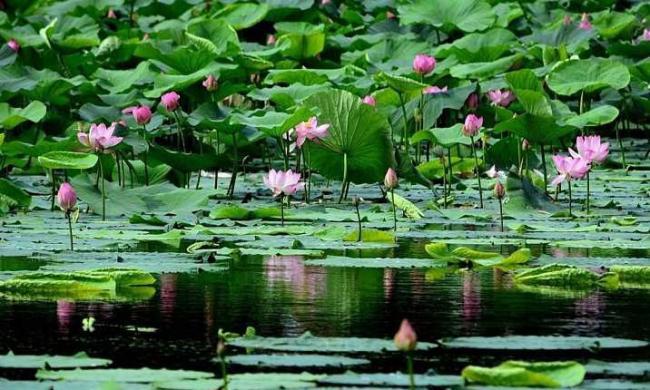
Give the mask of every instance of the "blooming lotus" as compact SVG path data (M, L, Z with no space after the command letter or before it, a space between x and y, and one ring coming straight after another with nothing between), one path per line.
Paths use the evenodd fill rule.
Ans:
M366 95L362 100L363 103L371 106L375 106L376 104L376 100L373 96L369 95Z
M497 170L495 165L492 165L490 169L489 170L485 172L487 176L493 179L505 178L507 174L503 171Z
M161 103L165 108L168 112L172 112L176 110L179 106L180 99L180 95L173 91L165 94L161 96Z
M514 95L510 90L505 90L495 89L497 90L492 90L488 92L488 96L493 106L499 106L506 107L512 103L515 99Z
M464 124L462 128L462 132L465 136L472 137L476 136L483 125L483 118L470 113L466 118Z
M650 41L650 29L646 28L643 32L641 36L639 37L639 41Z
M316 141L325 138L328 134L329 124L319 125L318 124L316 117L312 117L307 121L301 123L295 127L296 139L296 146L300 148L304 144L305 140Z
M123 137L114 136L116 124L114 123L107 127L104 123L91 125L89 133L79 132L77 135L79 142L96 152L102 152L106 153L111 148L123 141Z
M291 169L287 171L283 171L271 169L267 175L263 179L265 186L273 192L274 197L281 195L287 196L292 195L298 191L304 189L304 183L300 182L301 176L299 173L294 173Z
M578 27L583 30L590 30L592 29L592 25L589 19L589 17L587 13L583 13L581 17L581 20Z
M218 82L216 78L212 75L210 73L202 83L203 87L205 87L207 91L212 92L217 90L218 88Z
M444 93L448 91L448 87L446 86L445 86L441 88L437 86L431 86L424 88L423 93L426 94L435 94Z
M412 66L415 72L421 75L425 75L432 72L434 70L436 65L436 61L434 57L422 54L415 55Z
M584 159L588 164L595 163L600 164L606 159L609 153L609 143L607 142L601 143L601 139L600 136L595 135L593 136L579 136L576 140L576 144L577 152L570 148L569 151L572 157Z
M553 160L554 164L559 175L554 178L551 184L556 186L565 181L569 181L573 178L578 179L582 178L586 175L590 168L588 161L580 156L576 157L570 157L558 155L554 155Z
M20 45L15 39L10 39L7 43L8 47L15 53L16 53L19 51L21 46Z

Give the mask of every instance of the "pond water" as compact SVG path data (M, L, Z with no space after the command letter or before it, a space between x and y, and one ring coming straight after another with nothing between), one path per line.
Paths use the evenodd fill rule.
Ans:
M650 332L650 311L643 309L648 307L650 291L641 289L613 291L593 290L587 293L549 295L517 291L506 273L495 269L469 270L340 268L305 265L301 256L243 256L229 261L228 270L221 272L163 274L159 276L155 294L151 299L134 302L77 302L62 300L51 302L0 301L0 352L70 354L80 351L111 359L120 367L154 367L212 369L218 328L242 333L246 325L255 327L260 336L297 336L307 331L324 336L353 336L391 338L403 317L409 318L422 340L433 341L439 338L456 336L541 335L575 335L637 338ZM427 257L421 241L401 240L398 249L374 251L372 257ZM5 258L0 263L0 271L37 268L39 263L19 258ZM536 255L544 253L556 256L584 256L585 251L552 251L538 246L532 248ZM96 319L93 333L83 329L82 321L90 315ZM344 254L332 249L329 254ZM360 255L348 252L348 256Z

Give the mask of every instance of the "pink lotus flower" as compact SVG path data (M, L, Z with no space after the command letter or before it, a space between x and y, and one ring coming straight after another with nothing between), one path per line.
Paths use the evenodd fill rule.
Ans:
M172 112L176 110L179 106L180 99L180 95L173 91L162 95L161 99L161 103L165 108L168 112Z
M558 155L554 155L553 160L555 167L559 174L553 180L551 184L556 186L565 181L570 180L573 178L579 179L584 177L591 167L585 159L578 157L569 157Z
M138 125L145 125L150 122L152 115L151 109L147 106L140 106L130 107L122 111L126 114L132 114L133 117Z
M14 39L12 39L7 42L8 47L13 51L13 52L18 53L21 47L19 43Z
M123 137L117 137L113 135L116 127L115 122L108 127L104 124L91 124L89 133L80 132L76 134L80 143L96 152L106 152L111 148L123 141Z
M316 117L312 117L307 121L301 123L295 127L296 139L296 146L300 148L304 144L305 140L316 141L325 138L328 134L329 124L318 125Z
M423 93L426 94L435 94L444 93L448 91L448 87L446 86L445 86L441 88L437 86L431 86L424 88Z
M483 125L483 118L477 116L473 114L469 114L466 118L462 130L463 135L470 137L476 136Z
M590 30L592 29L592 25L590 21L589 22L589 17L587 13L583 13L581 17L581 20L578 27L583 30Z
M217 90L218 88L218 80L211 74L206 77L202 84L204 88L205 87L207 91L212 92Z
M387 190L391 190L397 187L399 182L398 179L396 172L391 168L388 168L384 180L384 185Z
M637 39L640 41L650 41L650 29L646 28L643 32L641 36Z
M415 350L417 343L417 336L415 332L407 319L404 319L401 324L400 328L394 337L394 342L397 349L401 351L408 352Z
M493 106L499 106L506 107L515 100L515 96L512 92L508 90L504 90L496 89L497 90L492 90L488 92L488 96Z
M471 93L466 100L465 104L467 108L471 111L473 111L477 109L479 104L479 98L477 94L475 93Z
M412 66L415 72L421 75L425 75L433 71L436 65L436 61L434 57L422 54L415 55Z
M294 173L291 169L287 171L283 171L271 169L267 175L263 179L265 186L273 192L273 197L281 195L289 196L300 190L304 189L304 182L300 182L301 175L298 173Z
M494 189L494 194L497 199L503 199L505 196L505 186L499 181L498 180L495 184Z
M274 45L276 42L276 38L274 34L268 34L267 37L266 44L269 45Z
M71 211L75 206L77 201L77 197L76 193L74 189L68 182L64 182L60 187L57 194L57 204L63 211L67 213Z
M596 135L594 136L579 136L576 140L576 144L577 152L570 148L569 151L572 157L577 158L581 158L587 161L588 164L595 163L600 164L606 159L609 153L609 142L601 143L601 137Z
M497 170L495 165L492 165L490 169L489 170L485 172L487 176L493 179L505 178L507 176L505 172L503 171Z
M110 19L115 19L117 18L116 14L112 8L109 8L108 12L107 13L107 18Z
M366 95L362 100L363 103L372 106L376 106L376 100L373 96L369 95Z

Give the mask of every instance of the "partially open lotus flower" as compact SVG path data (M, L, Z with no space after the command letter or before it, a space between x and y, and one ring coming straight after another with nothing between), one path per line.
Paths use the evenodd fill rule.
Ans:
M206 77L202 84L205 89L210 92L216 91L218 88L218 82L216 78L212 75L211 74Z
M168 112L172 112L176 110L179 106L180 102L180 96L177 92L171 91L161 96L161 103L165 108Z
M14 52L16 53L19 52L21 46L20 45L15 39L10 39L7 43L8 47Z
M400 328L394 337L394 342L397 349L406 352L410 352L416 349L417 341L417 336L415 332L407 319L404 319L401 324Z
M152 114L151 110L148 106L145 105L141 106L134 106L128 107L122 110L122 114L131 114L138 125L146 125L151 120Z
M485 172L487 176L493 179L505 178L507 174L503 171L497 170L495 165L492 165L490 169L489 170Z
M76 206L77 200L77 196L75 191L73 187L68 182L64 182L60 187L57 196L57 204L64 212L69 213Z
M590 168L588 161L580 157L570 157L558 155L554 155L553 160L554 164L559 175L555 177L551 184L555 186L560 184L565 181L573 178L578 179L582 178L586 175Z
M295 127L296 141L296 146L300 148L306 140L315 141L325 138L328 134L329 124L319 125L317 121L316 117L312 117L307 121L301 123Z
M515 96L512 92L508 90L504 90L496 89L497 90L492 90L488 92L488 96L490 100L494 106L498 106L507 107L515 100Z
M498 180L495 184L494 189L494 194L497 199L503 199L505 196L505 188L503 184L499 181Z
M583 30L590 30L592 29L592 25L589 19L589 17L587 13L583 13L581 17L581 20L578 27Z
M476 136L483 125L483 118L470 113L466 118L464 124L462 128L462 132L465 136L472 137Z
M579 136L576 140L576 144L577 152L570 148L569 151L572 157L584 159L588 164L594 163L599 164L605 161L609 153L609 143L607 142L601 143L601 139L600 136L595 135L593 136Z
M431 56L423 54L419 54L414 57L413 63L413 70L417 73L421 75L425 75L432 72L435 68L436 62L435 58Z
M426 94L435 94L444 93L448 91L448 87L446 86L445 86L441 88L437 86L431 86L424 88L423 93Z
M263 179L265 186L273 192L273 197L281 195L287 196L292 195L298 191L304 189L304 183L300 181L301 177L300 173L294 173L291 169L287 171L283 171L271 169L267 175Z
M114 123L108 126L102 123L98 124L92 124L88 133L82 132L77 133L77 137L80 143L96 152L108 152L113 147L119 144L124 139L121 137L113 136L117 125Z
M375 106L376 104L376 100L373 96L369 95L366 95L362 100L363 103L371 106Z

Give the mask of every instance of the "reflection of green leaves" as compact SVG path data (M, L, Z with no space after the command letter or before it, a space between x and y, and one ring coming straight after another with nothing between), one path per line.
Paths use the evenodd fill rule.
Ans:
M521 387L531 386L532 387L547 387L551 388L562 387L571 387L579 385L583 381L586 372L585 367L578 363L573 361L561 362L540 362L508 361L492 368L473 366L469 366L462 370L462 377L471 383L481 384L490 386Z
M402 5L398 7L398 11L401 21L406 24L419 23L429 24L447 31L458 29L466 32L470 32L483 30L491 26L494 22L495 16L490 5L486 2L482 0L438 0L434 1L426 0L416 0L408 4Z
M589 92L594 92L606 87L610 87L616 89L621 89L627 86L630 81L630 74L627 67L623 64L617 61L606 59L594 58L583 60L573 60L564 62L559 65L549 74L547 82L550 89L558 94L568 96L580 91Z

